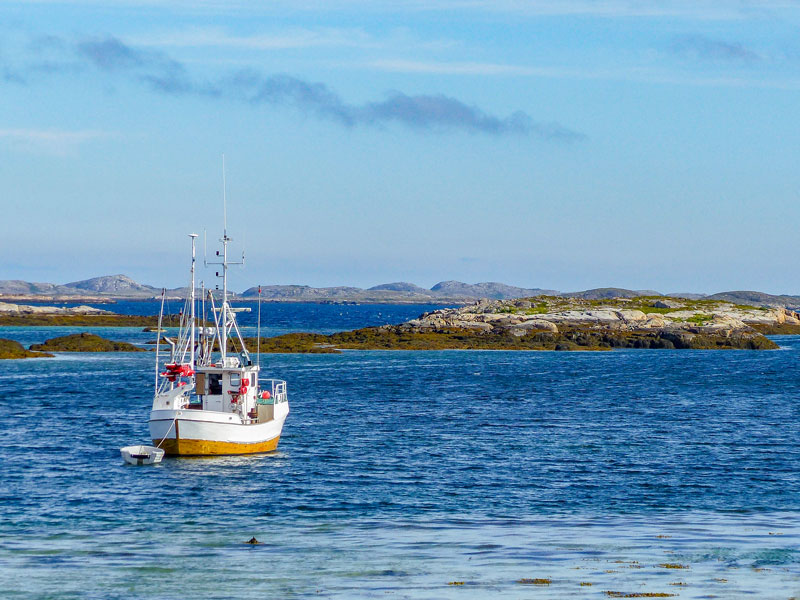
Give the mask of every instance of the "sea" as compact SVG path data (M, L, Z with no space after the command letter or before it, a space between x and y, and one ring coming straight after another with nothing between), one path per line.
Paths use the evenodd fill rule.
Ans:
M3 441L0 479L0 597L32 599L497 598L800 598L800 337L776 336L780 351L619 350L598 352L448 351L350 351L327 355L261 354L262 375L287 380L291 410L277 452L257 456L165 459L159 466L125 466L118 448L148 441L147 423L155 373L152 353L57 354L55 358L0 361L0 429ZM260 308L263 335L298 331L330 332L407 320L436 307L416 305L336 305L268 303ZM80 330L146 346L156 335L137 328L2 327L0 336L28 344ZM154 314L156 302L130 302L104 308L136 314ZM241 317L248 334L258 326L258 307Z

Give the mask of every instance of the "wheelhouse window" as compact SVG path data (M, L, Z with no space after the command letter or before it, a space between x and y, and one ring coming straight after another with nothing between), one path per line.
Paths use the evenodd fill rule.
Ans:
M208 385L209 395L222 395L222 378L221 374L209 374Z

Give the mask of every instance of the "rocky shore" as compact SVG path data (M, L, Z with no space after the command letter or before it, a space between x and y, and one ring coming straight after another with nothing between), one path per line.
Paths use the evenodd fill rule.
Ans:
M595 342L612 347L709 348L772 348L777 346L762 335L773 333L800 333L800 314L784 308L759 307L716 300L672 299L653 297L621 298L606 300L590 300L544 297L507 301L482 301L469 306L434 311L399 326L400 330L418 332L457 330L482 332L496 335L504 333L521 339L539 331L581 346Z
M74 307L39 306L0 302L0 315L94 315L113 314L112 312L83 305Z
M150 326L158 325L158 316L125 315L114 313L110 311L87 306L65 307L30 305L0 302L0 326ZM164 326L177 326L180 318L176 315L164 315Z
M764 334L800 334L800 314L783 308L757 307L716 300L670 299L655 297L615 298L604 300L541 296L522 300L481 301L467 306L432 311L406 323L327 335L311 334L291 334L274 338L262 338L261 349L266 352L336 352L342 349L410 349L600 350L618 348L696 349L774 349L779 347Z
M467 306L435 310L402 324L366 328L327 335L310 333L294 333L260 340L260 351L279 353L336 353L347 349L360 350L384 349L397 350L493 349L498 350L605 350L616 348L687 349L776 349L778 345L764 336L771 334L800 334L800 313L783 308L737 304L721 300L651 297L596 299L538 296L519 300L483 300ZM82 352L141 351L138 347L84 333L49 340L43 344L31 346L30 351ZM85 318L100 319L123 316L110 314L88 314ZM248 337L246 341L251 351L257 347L258 339ZM22 346L8 349L12 357L19 357ZM48 315L65 319L82 315Z

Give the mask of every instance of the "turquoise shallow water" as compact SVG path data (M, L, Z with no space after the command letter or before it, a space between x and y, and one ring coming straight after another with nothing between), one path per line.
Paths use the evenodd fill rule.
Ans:
M800 338L780 337L783 350L770 352L628 351L597 353L443 352L347 352L340 355L270 355L262 357L265 373L289 380L291 409L278 452L266 456L167 460L155 467L125 467L117 448L146 439L153 369L150 355L73 355L0 363L0 418L5 462L0 475L0 590L9 598L378 598L609 598L605 592L674 594L681 598L788 598L800 595L800 479L798 475L798 365ZM548 585L521 585L521 578L549 579ZM256 547L242 544L253 535L265 543Z

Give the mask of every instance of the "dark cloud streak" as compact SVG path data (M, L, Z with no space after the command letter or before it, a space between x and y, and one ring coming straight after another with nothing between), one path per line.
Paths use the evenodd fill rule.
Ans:
M761 58L758 54L739 43L715 40L699 34L677 36L673 41L671 48L674 53L687 57L711 60L756 62Z
M505 118L492 115L475 106L468 105L457 99L443 95L409 95L396 91L389 93L385 99L358 105L349 104L323 83L310 82L288 75L266 75L250 70L233 72L212 83L198 81L190 75L184 65L163 53L136 49L113 37L82 40L72 45L75 57L87 67L109 75L120 75L142 83L155 93L230 99L257 105L286 106L347 127L364 126L382 127L394 123L422 131L437 131L454 130L495 135L519 135L568 142L585 139L585 135L557 123L539 123L520 110ZM67 44L52 36L40 40L40 47ZM74 71L74 63L52 63L51 70L57 70L59 64Z
M249 103L293 106L349 127L358 125L379 126L394 122L419 130L435 130L454 129L499 135L508 134L531 135L547 139L566 141L574 141L585 139L584 135L556 123L537 123L523 112L519 111L506 118L500 118L486 113L477 107L467 105L456 99L442 95L421 95L411 96L398 92L392 92L385 100L356 106L345 103L337 94L321 83L311 83L286 75L265 76L249 71L237 73L229 80L226 89L238 91Z
M129 69L155 62L148 54L136 51L115 38L110 37L96 40L87 40L77 43L76 48L79 55L86 59L99 69L108 71Z

